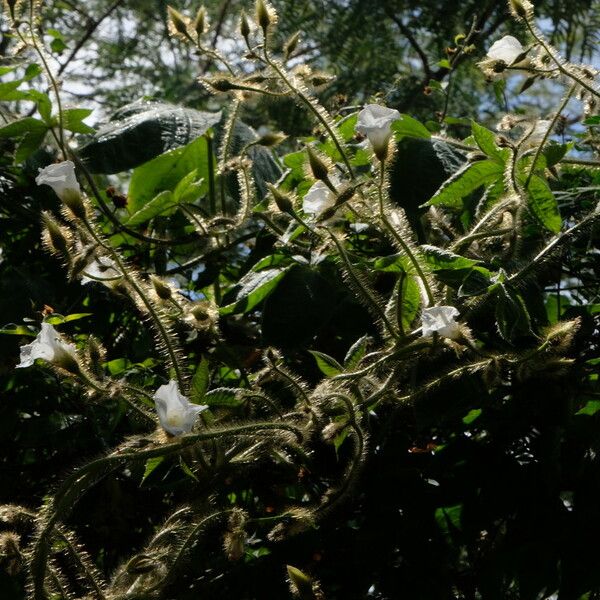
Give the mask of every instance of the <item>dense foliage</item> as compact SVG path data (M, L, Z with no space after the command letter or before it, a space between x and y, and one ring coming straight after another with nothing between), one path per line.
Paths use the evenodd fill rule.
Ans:
M74 34L82 12L69 2L56 2L46 13L35 0L5 0L6 52L13 52L0 68L3 125L0 129L1 333L0 598L45 600L78 599L309 598L600 598L600 564L592 545L600 534L598 229L600 95L597 70L582 61L592 55L593 2L572 2L565 57L558 50L565 7L560 2L539 4L554 9L553 34L545 35L528 0L511 0L507 7L401 2L278 2L277 9L261 0L241 14L237 2L224 2L218 10L181 6L162 17L162 3L93 4L83 39ZM56 70L54 60L80 39L83 45L111 18L136 31L135 46L102 44L82 60L102 79L118 59L124 70L88 98L105 106L105 123L95 129L86 123L92 110L75 105L67 76L77 53ZM149 51L168 44L177 60L148 75ZM137 87L122 84L134 63ZM132 15L148 15L144 36ZM394 64L380 45L397 47ZM505 21L514 37L495 34ZM497 102L508 111L494 123Z

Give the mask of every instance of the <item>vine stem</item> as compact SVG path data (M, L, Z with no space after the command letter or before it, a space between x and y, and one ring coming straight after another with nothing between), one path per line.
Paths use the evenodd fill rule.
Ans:
M341 156L351 178L354 179L354 172L345 151L339 142L338 137L332 129L326 120L320 113L314 105L309 96L295 86L289 79L283 68L279 66L276 62L269 57L267 47L267 37L265 34L264 43L264 58L267 63L279 76L286 86L302 100L326 130Z
M578 78L563 65L560 59L556 57L554 51L550 46L531 24L529 18L525 18L525 24L530 33L534 38L544 49L560 71L566 76L588 91L596 97L600 97L600 93L586 82Z
M533 177L537 160L543 149L563 110L564 110L575 91L577 84L573 84L568 92L563 99L554 116L551 121L549 126L545 132L542 140L536 149L528 175L524 185L525 193L532 178Z
M382 161L380 167L380 178L378 186L378 191L380 216L385 226L402 248L413 265L422 283L430 306L435 304L435 299L431 288L423 270L416 257L408 245L395 229L389 220L385 212L384 194L383 191L385 183L385 162Z
M184 389L184 377L178 359L176 352L171 343L171 341L166 329L152 303L134 277L130 275L123 261L118 253L109 245L105 243L96 232L90 222L86 219L84 222L86 228L95 241L106 250L117 264L125 279L135 291L147 309L164 343L176 376L180 391Z

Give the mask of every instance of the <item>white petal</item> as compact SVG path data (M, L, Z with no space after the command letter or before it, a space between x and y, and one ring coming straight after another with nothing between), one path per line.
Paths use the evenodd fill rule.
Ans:
M72 161L64 161L59 163L50 165L40 170L36 180L37 185L49 185L61 199L65 200L65 196L72 195L81 196L81 190L75 175L75 167Z
M321 181L317 181L307 192L303 199L303 211L307 214L319 215L327 209L331 207L335 204L336 198L329 188Z
M421 317L422 319L422 335L425 337L431 336L435 332L444 337L452 339L456 339L460 332L460 327L455 318L459 315L459 311L454 306L438 306L423 309Z
M160 386L154 395L157 412L161 426L168 432L174 435L181 435L185 433L189 433L192 429L198 414L209 406L191 404L187 398L180 393L177 382L171 379L168 384Z
M64 342L53 326L47 323L42 323L40 332L36 338L32 343L25 345L20 349L20 364L16 367L21 368L31 366L36 359L42 359L52 363L59 364L64 358L75 357L76 353L75 345Z
M512 65L515 61L525 50L521 43L514 37L509 35L497 40L490 48L487 54L488 57L494 60L501 60L508 65Z
M393 122L400 118L400 114L397 110L374 104L369 104L359 113L357 123L355 128L357 132L367 136L372 146L375 150L383 148L389 141L392 134L391 130L391 126Z
M106 257L100 256L87 265L82 274L81 284L84 285L91 282L101 280L111 281L120 277L121 273L117 270L115 262Z

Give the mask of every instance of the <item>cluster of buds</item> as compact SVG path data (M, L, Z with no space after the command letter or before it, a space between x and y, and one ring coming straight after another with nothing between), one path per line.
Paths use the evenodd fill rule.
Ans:
M197 12L195 18L193 19L181 13L171 6L167 6L169 30L171 34L185 41L191 42L198 45L202 36L208 28L207 16L205 7L201 6Z

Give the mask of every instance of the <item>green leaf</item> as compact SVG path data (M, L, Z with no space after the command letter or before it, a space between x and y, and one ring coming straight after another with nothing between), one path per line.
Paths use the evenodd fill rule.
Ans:
M587 118L583 121L583 124L587 126L595 126L600 125L600 115L595 115Z
M364 335L355 342L349 349L344 359L344 368L349 371L353 370L364 356L365 356L369 339L370 336Z
M38 111L43 120L46 124L51 125L52 123L52 119L51 115L52 111L52 103L48 95L45 93L33 89L28 91L29 97L36 102Z
M327 377L332 377L341 373L344 369L340 363L332 357L324 353L313 350L308 351L312 354L315 359L317 365L323 374Z
M210 407L225 407L234 408L240 406L245 401L241 395L241 390L237 388L218 387L210 391L204 396L203 403L206 404Z
M46 322L52 325L56 325L82 319L93 315L93 313L76 313L65 316L61 315L57 313L53 313L50 317L46 318Z
M162 192L174 190L179 182L193 171L207 183L209 177L207 140L201 137L184 146L169 151L138 167L134 170L131 180L128 193L129 201L129 208L131 212L136 212L152 199ZM203 183L201 187L197 192L202 194L209 186Z
M481 409L471 409L467 414L462 420L465 425L469 425L471 424L481 415L482 411Z
M198 478L192 471L188 465L184 460L182 456L179 456L179 463L182 470L188 477L196 481L199 481Z
M221 307L218 312L222 315L227 315L237 313L246 313L250 311L271 294L285 275L294 265L290 265L282 268L266 269L257 273L253 272L248 273L239 283L240 288L237 294L237 299L234 303Z
M47 134L47 130L41 130L37 131L31 131L25 134L21 139L15 151L15 163L22 163L41 146Z
M36 337L37 333L31 330L27 327L22 325L11 325L6 326L0 330L0 334L9 335L27 336L32 337Z
M179 181L173 192L173 197L176 203L183 203L192 202L198 198L202 194L205 187L203 184L204 180L202 179L196 179L197 175L197 169L194 169Z
M406 258L403 254L400 253L377 258L373 263L373 268L378 271L385 272L405 273L409 268Z
M559 210L557 201L547 182L541 177L537 175L533 175L527 187L528 199L528 206L537 219L549 230L554 233L559 233L562 226L562 220Z
M502 165L492 160L485 160L472 163L468 163L445 182L442 185L430 200L422 206L431 206L440 205L457 208L462 208L462 200L467 196L482 186L489 184L498 179L503 177L503 173L504 169Z
M421 248L425 256L427 262L433 271L442 270L468 269L476 265L479 261L458 255L448 250L443 249L430 245L422 245Z
M402 282L402 288L400 291L401 295L400 302L402 325L405 330L409 330L411 326L418 314L421 303L421 294L419 285L415 277L407 274Z
M93 141L80 149L80 156L92 173L118 173L134 168L172 150L178 149L198 139L221 120L221 113L204 112L164 103L159 103L141 100L123 107L113 114L109 122L98 130ZM171 183L174 184L198 165L192 164L181 171ZM149 192L146 199L152 198L160 189L153 193ZM204 176L203 170L199 170L199 175Z
M406 114L401 114L400 118L395 121L392 125L391 128L395 135L395 139L399 141L405 137L428 139L431 137L431 133L423 124Z
M4 101L9 100L13 100L13 95L17 90L18 87L22 84L22 80L15 80L7 82L0 83L0 100Z
M498 148L495 141L496 137L493 132L473 121L472 122L472 134L481 151L496 162L503 165L505 164L510 151L506 148L502 149Z
M344 142L348 143L354 138L355 132L356 123L358 119L358 112L350 115L343 119L337 124L337 128L340 135Z
M563 144L559 144L552 141L543 148L542 152L546 160L546 167L548 168L553 166L563 159L567 152L573 148L573 143Z
M25 117L25 118L15 121L1 128L0 129L0 138L5 138L20 137L30 132L46 132L48 128L47 124L40 120L33 117Z
M88 134L94 133L96 130L82 121L89 116L93 111L92 109L76 108L62 111L63 127L68 130L75 133Z
M209 360L203 356L195 372L191 382L190 395L190 402L197 404L204 404L204 398L209 387L210 373Z
M173 198L173 193L167 190L160 193L134 213L130 217L126 222L127 227L134 227L142 224L157 216L162 214L176 206L176 203Z
M458 297L468 297L480 295L488 291L491 284L492 286L492 273L483 267L476 266L472 268L462 282L462 283L458 290Z
M503 284L499 284L497 288L498 294L495 313L498 330L502 338L510 343L519 337L531 334L531 320L524 301L521 295L517 292L508 288Z
M452 532L452 530L456 530L460 531L462 529L461 525L461 521L463 505L459 503L458 505L436 508L435 514L435 518L440 528L444 533L448 534Z
M575 413L575 414L579 415L583 415L592 416L597 413L600 409L600 400L596 400L590 399L586 403L582 408Z
M144 473L140 485L141 486L146 480L157 468L161 464L165 461L165 456L160 456L148 459L145 464L145 468Z
M75 313L67 315L64 319L64 322L69 322L77 320L91 316L93 316L93 313Z
M42 66L36 63L32 63L26 68L24 78L23 76L23 81L29 81L42 74L43 70Z

